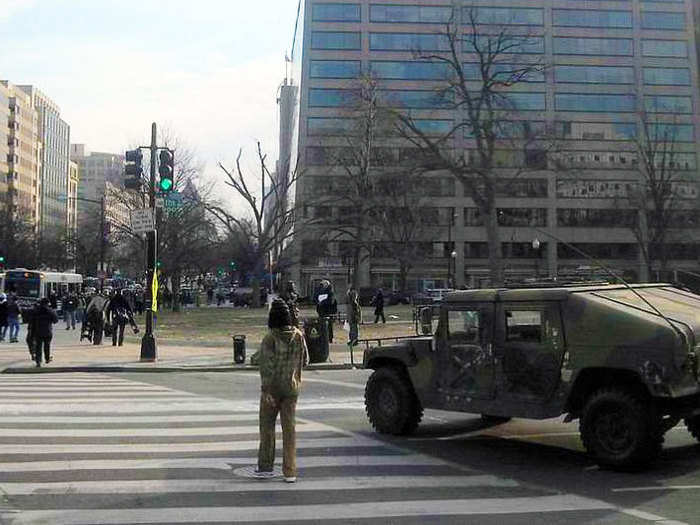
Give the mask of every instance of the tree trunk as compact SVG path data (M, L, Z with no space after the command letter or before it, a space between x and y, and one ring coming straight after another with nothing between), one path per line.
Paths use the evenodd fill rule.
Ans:
M502 254L499 231L498 218L493 195L488 197L486 205L481 211L484 218L487 238L489 257L489 264L491 284L492 287L502 287L504 283Z
M180 285L181 271L177 270L173 272L171 277L172 287L172 312L178 312L181 310L180 305Z
M407 282L408 274L410 270L410 266L403 262L399 261L399 290L402 294L407 292Z
M257 308L261 307L260 294L261 287L260 283L260 279L256 276L251 280L252 292L251 304L253 308Z

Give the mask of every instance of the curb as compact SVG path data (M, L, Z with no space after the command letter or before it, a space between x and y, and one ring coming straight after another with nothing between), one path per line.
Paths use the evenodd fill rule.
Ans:
M257 372L259 367L248 365L193 366L155 366L151 368L147 366L119 365L88 365L84 366L42 367L30 367L10 366L0 371L4 375L67 373L83 372L122 373L161 373L184 372ZM348 363L319 363L307 366L304 370L309 371L342 370L349 370L362 368Z

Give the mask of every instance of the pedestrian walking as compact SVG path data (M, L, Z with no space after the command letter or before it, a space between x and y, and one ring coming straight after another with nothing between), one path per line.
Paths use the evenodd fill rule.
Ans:
M292 483L297 481L295 415L297 399L300 391L302 368L308 364L308 351L302 332L292 324L289 308L283 299L277 298L272 303L268 320L269 330L262 341L258 355L258 359L261 381L261 391L259 415L260 438L256 476L261 478L272 477L275 457L275 427L278 414L281 420L283 443L283 457L282 470L285 482Z
M7 334L8 322L8 304L7 297L5 293L0 293L0 342L4 341Z
M58 302L57 294L53 291L52 290L49 294L49 306L54 310L58 309L57 308L57 300Z
M379 288L374 298L373 297L372 303L375 307L375 312L374 310L375 318L374 322L376 325L381 317L382 323L386 323L384 312L384 299L383 292L381 288Z
M357 291L354 287L351 287L348 292L347 319L349 326L349 335L348 346L351 347L357 344L359 337L359 326L362 322L362 311L359 302L359 295Z
M20 320L21 310L17 302L17 298L15 294L11 294L7 303L7 323L9 327L9 333L10 343L17 343L20 330Z
M78 300L75 294L71 292L64 296L62 306L64 315L64 319L66 326L66 330L75 329L76 323L76 312L78 305Z
M288 281L285 289L281 296L289 308L292 324L292 326L299 328L299 311L297 303L299 296L294 281Z
M134 328L135 332L138 332L133 319L133 312L124 294L124 290L117 290L111 299L107 308L107 323L111 328L112 342L113 346L122 346L123 344L125 326L128 322Z
M36 366L41 368L42 353L43 352L45 363L49 364L52 360L50 349L53 333L53 324L58 323L58 318L54 310L50 306L50 300L47 298L42 298L39 303L35 308L31 316L33 325L32 329L33 333Z

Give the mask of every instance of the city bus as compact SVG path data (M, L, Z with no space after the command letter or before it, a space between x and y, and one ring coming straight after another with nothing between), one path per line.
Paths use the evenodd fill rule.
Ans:
M78 293L82 286L82 275L78 274L32 270L19 268L5 271L2 281L2 291L8 294L15 294L19 305L22 310L26 310L32 307L40 298L49 297L53 292L58 298L69 292Z

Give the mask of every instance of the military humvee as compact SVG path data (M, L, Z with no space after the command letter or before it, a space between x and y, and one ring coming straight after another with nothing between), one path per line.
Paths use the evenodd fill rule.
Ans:
M451 292L438 307L424 308L420 313L424 331L433 335L403 340L394 345L367 349L363 355L364 367L374 369L365 388L365 405L370 422L378 432L401 435L416 430L425 408L477 413L495 422L513 417L544 419L566 414L567 422L579 418L583 445L599 464L620 469L644 467L660 453L664 433L683 419L692 435L700 440L700 384L698 380L698 358L700 354L700 296L665 284L623 286L605 284L596 286L518 289L487 289Z

